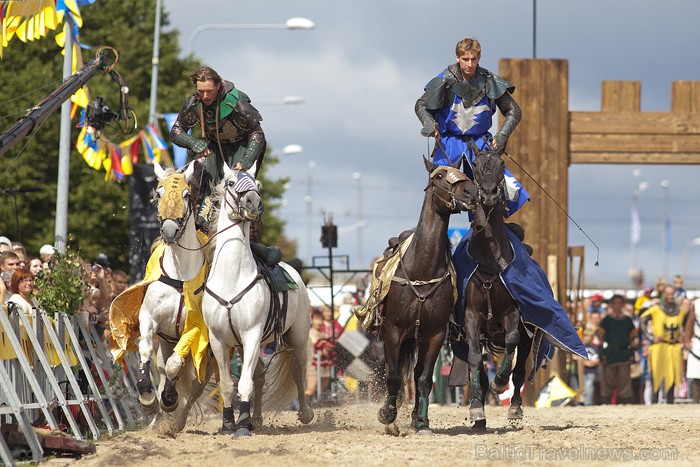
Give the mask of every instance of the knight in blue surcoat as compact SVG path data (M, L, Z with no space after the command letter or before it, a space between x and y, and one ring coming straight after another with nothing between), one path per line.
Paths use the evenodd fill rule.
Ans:
M415 111L423 126L421 135L436 138L436 147L433 153L433 162L439 165L455 165L462 161L465 174L473 179L473 166L476 155L473 144L480 150L495 150L503 155L508 139L521 119L521 109L513 97L514 85L479 65L482 47L476 38L464 38L456 44L456 63L450 65L427 84L422 95L416 102ZM586 352L565 311L555 299L546 276L537 262L530 257L532 250L530 246L523 243L524 231L518 224L508 223L507 233L512 245L515 258L499 275L520 307L522 320L540 329L540 337L535 339L534 349L536 364L531 375L553 355L553 345L586 357ZM454 312L464 314L464 292L467 281L478 265L466 253L471 229L455 249L453 261L457 270L459 299ZM514 214L530 197L524 188L506 168L505 173L505 217ZM498 108L505 120L494 136L490 132L494 114ZM453 344L453 351L461 358L458 346Z
M463 171L471 178L475 155L471 145L472 140L480 150L495 149L502 154L506 147L507 141L521 119L521 109L512 96L515 86L479 65L482 47L476 38L464 38L456 44L456 63L450 65L427 84L424 93L415 103L415 112L423 126L421 134L427 137L435 137L437 141L432 162L441 165L452 165L464 161ZM507 201L506 210L508 215L515 213L530 197L522 186L506 168ZM494 114L498 108L505 118L503 124L494 137L490 132Z

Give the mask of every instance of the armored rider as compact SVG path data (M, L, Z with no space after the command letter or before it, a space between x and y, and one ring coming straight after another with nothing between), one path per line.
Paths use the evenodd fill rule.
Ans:
M512 96L515 86L486 69L479 66L481 55L481 45L476 38L465 38L456 43L456 63L450 65L427 84L423 94L415 103L415 112L422 124L421 135L428 137L435 137L437 146L432 161L439 165L453 165L464 159L464 171L471 179L475 155L471 147L472 140L480 150L494 149L503 154L507 141L521 119L521 109ZM507 215L512 215L530 198L524 188L506 168ZM490 133L493 117L498 108L505 117L503 124L494 137Z
M223 177L223 162L235 170L248 170L256 163L256 177L262 163L266 148L265 136L260 124L262 117L252 104L248 95L236 88L232 82L224 80L214 69L204 66L190 75L190 79L196 87L196 92L186 99L170 132L170 138L173 143L189 150L190 155L204 160L204 174L197 194L195 205L199 207L202 203L209 205L207 198L210 194L212 184L217 184ZM206 227L208 223L206 216L207 210L203 205L197 220ZM187 134L191 128L193 134Z

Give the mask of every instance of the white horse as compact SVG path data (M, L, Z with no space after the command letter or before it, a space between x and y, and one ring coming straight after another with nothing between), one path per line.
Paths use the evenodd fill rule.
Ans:
M175 433L181 431L184 427L189 410L203 390L206 382L198 382L191 357L186 359L182 376L174 382L166 378L165 361L172 354L185 325L187 314L184 297L183 284L197 277L205 263L205 256L197 236L190 194L189 183L194 171L194 164L190 164L184 173L165 171L157 162L154 166L159 183L156 192L162 240L165 245L161 256L153 255L148 266L161 274L148 284L138 316L140 335L139 347L140 361L138 382L139 400L146 411L152 413L158 410L154 406L156 398L150 376L150 359L153 353L155 340L159 340L157 351L157 366L160 377L159 391L161 396L160 407L167 412L175 411L173 421L160 411L153 423L163 419ZM177 393L174 387L176 383L185 402L178 408Z
M308 294L300 275L290 265L279 263L296 283L296 288L286 292L287 313L282 338L287 350L274 355L267 370L263 369L259 354L261 345L274 341L274 335L265 332L272 296L270 289L263 280L249 243L250 222L257 219L262 210L258 184L248 172L231 170L224 164L224 178L215 190L214 196L220 206L214 235L215 247L202 301L203 318L209 331L210 345L218 365L221 391L224 402L222 433L249 437L255 425L262 423L261 410L287 408L297 395L299 404L298 417L302 423L310 423L314 416L313 410L308 406L304 392L307 352L306 348L310 327ZM235 424L232 405L234 389L230 372L230 358L232 348L238 349L244 359L237 388L241 399L238 424ZM251 423L250 406L255 377L254 417ZM261 383L267 378L265 395ZM279 304L286 301L279 292Z

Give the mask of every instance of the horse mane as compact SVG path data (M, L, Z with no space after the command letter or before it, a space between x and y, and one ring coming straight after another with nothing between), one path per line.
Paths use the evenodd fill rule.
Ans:
M210 196L210 211L207 216L210 228L209 233L209 237L210 239L205 254L209 258L214 252L216 244L216 235L218 228L218 218L221 207L221 202L225 195L225 184L226 180L224 177L217 185L213 186Z

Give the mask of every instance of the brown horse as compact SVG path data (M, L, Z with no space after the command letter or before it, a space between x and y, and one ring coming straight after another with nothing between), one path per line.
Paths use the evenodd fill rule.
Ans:
M397 416L397 397L414 362L413 372L416 390L415 407L412 413L412 424L418 433L429 433L428 399L432 386L432 378L436 359L445 340L447 325L455 303L453 283L456 279L450 257L450 246L447 234L450 214L473 208L476 197L476 187L462 172L453 167L436 165L424 158L425 166L430 175L418 224L409 245L401 258L384 301L384 317L381 330L384 343L387 386L388 394L385 402L378 414L379 421L388 425L394 422Z
M477 155L474 164L474 181L478 190L478 203L474 211L473 232L468 245L468 254L479 265L468 281L465 292L464 329L468 350L470 417L476 427L486 427L484 403L488 382L482 363L482 343L493 354L498 356L499 363L496 376L490 387L497 395L504 392L512 372L514 391L508 415L509 420L522 419L522 400L520 391L525 379L525 364L532 347L532 340L522 324L519 308L499 275L513 259L514 254L506 232L506 225L504 221L505 196L504 162L497 152L489 150L481 152L474 146ZM516 347L518 352L515 370L512 365Z

